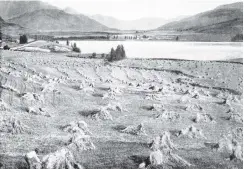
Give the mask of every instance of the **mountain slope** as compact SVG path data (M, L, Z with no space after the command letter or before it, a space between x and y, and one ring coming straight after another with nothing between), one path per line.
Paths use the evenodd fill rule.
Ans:
M8 22L17 24L33 30L44 32L53 31L61 31L65 32L72 31L106 31L111 30L111 29L93 20L86 16L79 14L81 15L75 15L69 14L61 10L55 9L43 9L41 10L35 11L28 13L26 13L22 15L8 20Z
M217 9L236 9L243 10L243 2L237 2L235 3L229 4L218 6L220 7L214 8Z
M0 30L1 34L4 34L5 36L10 35L15 35L15 36L21 33L23 33L27 31L26 29L18 25L11 23L9 23L5 22L0 16Z
M46 9L57 9L57 8L46 3L39 1L0 1L0 15L4 20L19 16L25 13L32 12L37 10Z
M176 22L172 22L162 26L157 29L160 30L165 30L184 31L189 31L205 33L223 33L227 34L231 33L235 34L238 33L242 33L243 27L243 7L242 9L243 3L241 2L240 2L232 4L224 5L218 7L213 10L202 13L196 15Z
M122 30L145 30L154 29L162 25L172 21L173 20L167 20L163 18L156 17L140 18L142 19L132 20L120 20L113 17L100 15L94 15L89 17L111 28L114 28ZM179 18L182 19L182 18L183 17ZM176 18L175 20L177 20Z

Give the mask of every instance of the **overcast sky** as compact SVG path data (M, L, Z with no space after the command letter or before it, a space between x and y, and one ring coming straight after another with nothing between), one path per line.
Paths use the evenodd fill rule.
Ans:
M196 14L200 12L204 12L204 11L213 9L219 5L231 3L239 1L237 0L43 0L53 5L57 6L61 8L70 7L81 13L88 15L101 14L101 15L112 16L119 19L127 20L131 20L140 18L145 17L160 17L168 19L177 17L182 16L186 16Z

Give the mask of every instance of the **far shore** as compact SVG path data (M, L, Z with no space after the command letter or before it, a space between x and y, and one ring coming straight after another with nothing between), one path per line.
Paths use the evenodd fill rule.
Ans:
M28 52L52 53L56 54L60 54L69 57L77 58L94 59L104 59L108 54L109 56L109 48L108 51L104 53L100 52L96 52L95 47L94 45L94 53L93 50L82 52L82 49L86 47L78 43L77 44L78 48L81 48L81 53L74 52L72 48L73 48L71 44L76 42L75 41L71 42L71 40L69 46L66 45L66 42L54 41L37 40L37 41L31 39L30 38L29 43L23 44L14 43L14 42L10 43L6 43L10 48L11 51ZM175 56L176 57L164 57L167 55L157 55L163 57L159 58L161 57L151 57L150 59L149 55L147 56L140 57L129 57L130 59L139 60L165 60L186 61L192 61L190 60L196 61L200 59L194 59L194 57L189 58L189 59ZM206 59L202 61L211 62L221 62L238 63L243 64L243 58L237 56L237 58L232 59L217 59L209 58L209 60ZM117 46L110 46L114 48ZM139 56L140 52L139 51L138 56ZM197 42L200 43L202 42Z
M192 61L195 61L195 62L219 62L219 63L234 63L234 64L243 64L243 58L227 59L226 60L191 60L191 59L178 59L178 58L134 58L133 57L125 58L129 60L165 60L165 61L192 62ZM102 55L105 55L105 56L108 55L108 53L95 53L74 53L74 52L67 53L67 52L34 52L34 53L39 53L44 55L63 55L70 58L80 58L80 59L104 59L102 56ZM16 52L19 53L19 52L22 52L22 53L26 52L26 53L30 53L30 52L33 53L33 52L30 51L11 51L11 52ZM92 57L93 54L95 53L96 55L95 57ZM2 49L0 49L0 52Z

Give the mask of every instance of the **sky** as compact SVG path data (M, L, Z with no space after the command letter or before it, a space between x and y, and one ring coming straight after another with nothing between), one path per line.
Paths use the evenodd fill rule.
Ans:
M168 19L176 18L180 16L188 16L192 15L209 10L213 9L219 5L231 3L238 2L238 0L42 0L47 2L52 5L57 6L60 8L70 7L74 9L78 12L86 15L90 15L99 14L107 16L112 16L119 19L126 20L132 20L141 18L146 17L158 17Z

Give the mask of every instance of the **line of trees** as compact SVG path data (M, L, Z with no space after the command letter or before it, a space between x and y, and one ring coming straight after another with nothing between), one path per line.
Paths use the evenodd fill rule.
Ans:
M137 39L137 36L123 36L124 39ZM115 35L111 38L114 39L119 39L119 38L118 34L116 37Z

